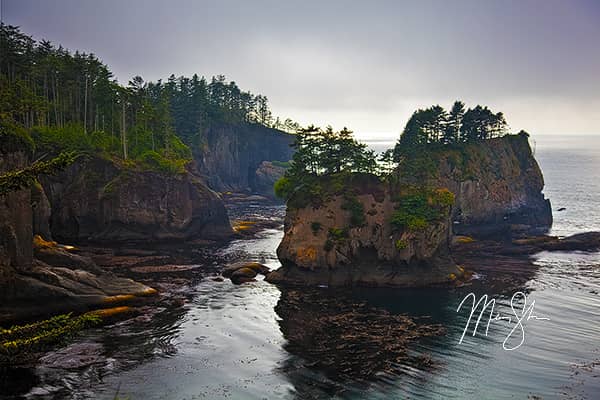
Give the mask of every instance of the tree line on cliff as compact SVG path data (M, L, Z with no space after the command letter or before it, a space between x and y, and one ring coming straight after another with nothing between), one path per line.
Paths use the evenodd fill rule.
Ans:
M408 120L394 148L389 149L377 155L364 144L357 141L350 130L344 128L340 131L335 131L330 127L323 129L312 126L298 130L294 143L295 153L290 167L283 178L276 182L275 191L278 196L287 200L300 193L303 198L317 195L325 189L319 183L318 177L347 176L354 173L374 174L385 180L397 169L399 163L407 159L420 161L415 163L404 163L404 167L415 172L415 176L421 176L425 171L421 171L423 160L430 160L425 156L432 151L445 146L459 147L467 143L508 135L508 125L502 112L494 113L488 107L479 105L466 110L464 102L456 101L449 112L439 105L416 110Z
M508 133L508 125L502 112L494 113L486 106L478 105L472 108L466 109L464 102L456 100L452 106L449 112L439 105L434 105L428 108L416 110L409 119L400 137L394 150L394 157L397 161L404 153L424 149L426 145L450 145L489 139L502 136Z
M52 149L99 150L123 159L140 160L152 164L180 168L182 163L192 158L188 146L201 142L203 131L213 124L223 123L236 124L257 124L291 130L299 128L290 120L274 120L266 96L253 94L240 89L235 82L226 80L225 76L220 75L207 79L194 74L191 78L171 75L166 81L147 82L137 75L126 85L119 84L108 67L92 53L72 52L45 40L37 41L20 31L18 27L0 24L0 123L7 129L17 125L29 132L37 145Z

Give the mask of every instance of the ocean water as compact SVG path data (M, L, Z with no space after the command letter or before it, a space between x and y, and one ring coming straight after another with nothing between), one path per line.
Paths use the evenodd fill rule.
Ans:
M324 288L315 294L334 299L339 304L362 303L386 313L407 315L424 324L440 324L446 330L444 335L413 341L408 350L411 356L404 361L394 361L393 368L371 374L344 373L345 363L382 350L354 343L350 351L342 346L352 340L354 325L348 324L348 330L311 345L340 350L342 355L326 368L322 368L311 351L310 327L303 328L294 313L283 313L289 293L263 281L239 286L204 278L185 291L189 301L182 307L162 310L153 320L114 325L106 329L89 332L77 341L101 346L103 358L88 367L71 370L40 365L35 368L11 372L18 385L0 397L100 399L126 398L133 399L562 399L600 399L600 253L541 253L535 256L535 266L518 275L478 276L477 286L455 289L401 290L356 290L352 292L336 292ZM546 180L545 194L552 202L555 220L552 234L563 235L600 229L600 136L536 136L535 151ZM487 337L481 328L476 336L467 335L459 344L469 313L456 311L462 299L471 291L479 295L487 294L497 299L497 310L511 316L510 300L515 291L527 293L528 304L535 300L534 314L543 319L524 321L525 340L519 348L508 352L502 346L512 326L504 321L492 322ZM238 240L217 251L220 258L258 260L274 268L279 265L274 251L282 237L282 229L271 229L250 240ZM313 303L314 297L299 295L299 314L305 307L317 319L336 311ZM521 331L517 329L508 343L509 347L518 344ZM378 150L385 148L387 143L379 142L370 144ZM295 326L296 332L287 331L283 326ZM431 361L427 363L414 362L423 357ZM390 335L390 343L401 339ZM282 212L273 208L266 213Z

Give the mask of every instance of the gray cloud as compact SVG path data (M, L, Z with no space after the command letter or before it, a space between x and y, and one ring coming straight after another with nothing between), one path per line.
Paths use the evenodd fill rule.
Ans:
M123 1L63 0L50 2L41 0L4 0L4 20L39 38L46 38L70 48L92 51L109 64L121 83L138 74L153 80L176 74L225 74L244 88L268 95L275 113L307 123L345 125L362 132L398 132L414 108L435 104L449 105L453 99L460 98L470 103L482 103L505 112L512 126L536 132L598 132L600 115L600 6L595 1L425 1L419 2L375 1L371 2L323 1L284 2L280 1Z

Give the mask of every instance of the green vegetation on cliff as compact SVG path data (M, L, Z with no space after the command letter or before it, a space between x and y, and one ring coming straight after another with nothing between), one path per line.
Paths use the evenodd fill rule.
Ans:
M38 175L48 175L57 173L73 163L77 157L76 153L70 152L63 152L56 157L48 161L37 161L30 166L22 169L5 173L0 175L0 195L4 195L10 192L30 187L36 183Z
M126 86L118 83L107 66L93 54L69 51L46 40L37 41L20 31L18 27L0 24L0 123L11 131L28 133L33 138L38 152L57 154L61 151L78 151L114 159L128 160L127 165L169 173L183 172L185 164L192 159L189 146L201 144L203 132L213 124L256 124L294 131L300 127L290 120L273 119L266 97L241 90L234 81L229 82L221 75L208 79L194 75L190 78L170 76L166 81L148 82L136 75Z
M47 161L39 160L27 167L17 170L5 172L0 175L0 196L15 191L29 187L37 183L37 176L45 174L53 174L62 170L74 162L77 157L77 153L70 151L60 152L59 155ZM17 152L23 152L29 157L33 152L35 147L31 138L27 132L20 126L7 120L0 119L0 154L5 154Z
M396 200L397 205L390 222L394 230L399 231L405 230L414 231L421 230L428 226L430 223L439 221L448 216L449 211L454 202L454 194L447 189L426 189L422 188L412 188L406 193L401 194Z

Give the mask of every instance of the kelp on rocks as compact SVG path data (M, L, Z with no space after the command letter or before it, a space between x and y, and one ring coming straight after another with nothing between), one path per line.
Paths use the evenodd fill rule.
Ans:
M52 346L58 344L67 340L82 330L92 326L97 325L101 322L101 318L99 314L95 312L91 312L78 316L74 316L70 313L56 316L49 319L25 325L16 325L8 329L4 329L0 328L0 365L9 363L12 364L26 362L35 358L35 354Z

